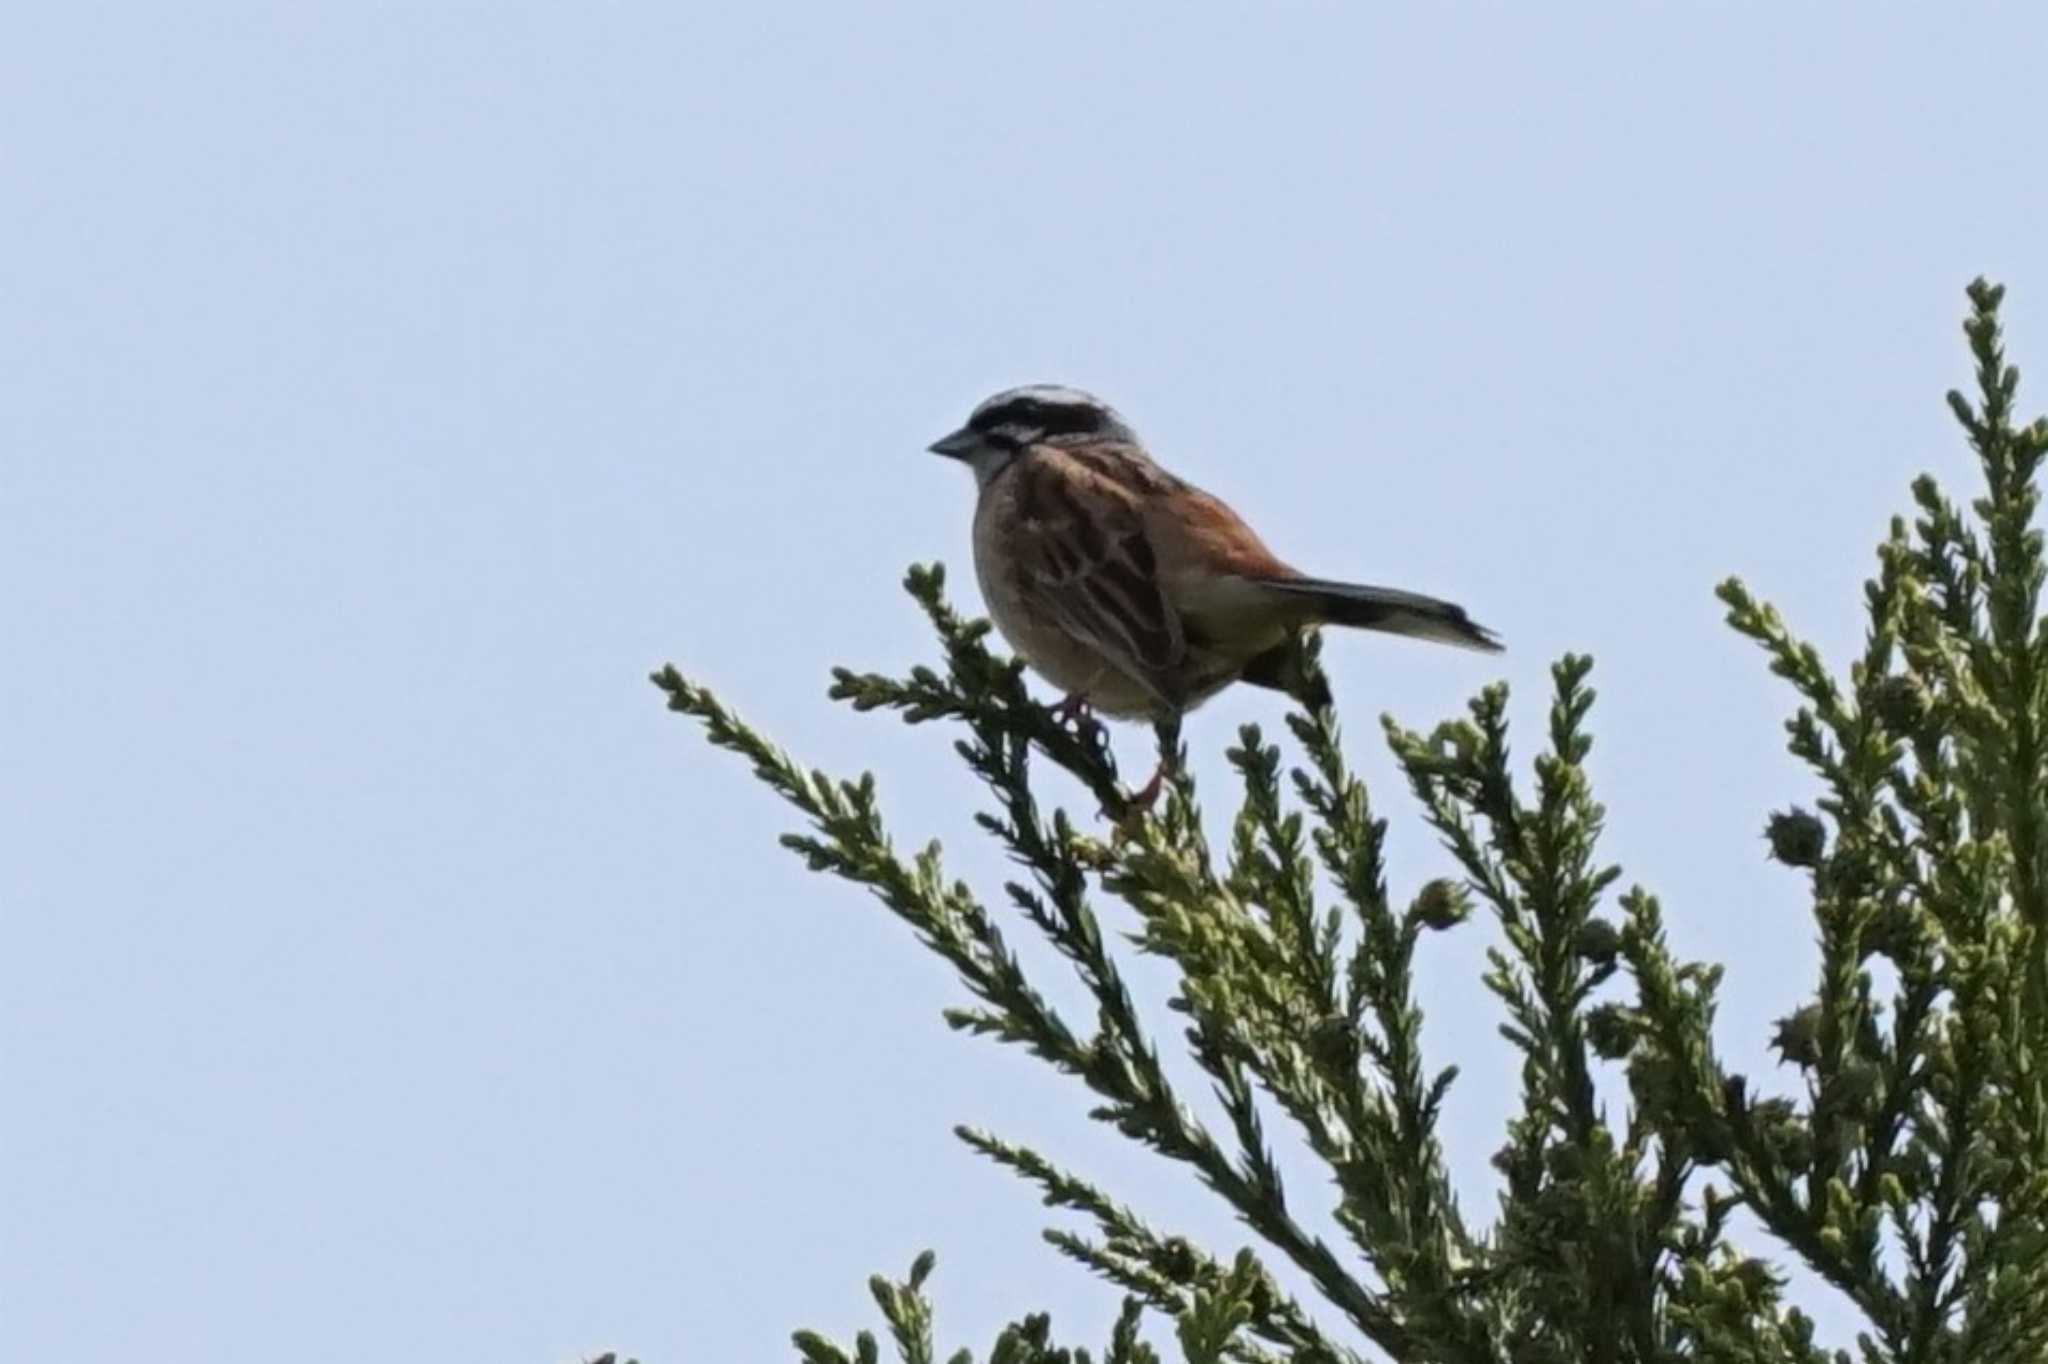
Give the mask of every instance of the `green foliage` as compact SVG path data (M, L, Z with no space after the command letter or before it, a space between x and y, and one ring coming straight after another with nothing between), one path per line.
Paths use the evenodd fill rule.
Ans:
M945 664L896 678L839 671L834 698L962 729L957 749L990 798L978 824L1023 871L1002 889L1007 912L1054 946L1092 998L1092 1019L1064 1017L1033 984L980 895L945 872L939 846L899 853L879 816L874 782L807 773L673 667L653 680L810 823L783 841L815 868L864 885L956 971L975 1003L946 1013L952 1027L1026 1048L1090 1091L1093 1117L1197 1175L1262 1243L1225 1260L1161 1229L1039 1153L965 1127L960 1137L1082 1223L1047 1231L1051 1244L1128 1295L1104 1361L1155 1361L1139 1324L1158 1313L1185 1360L1404 1361L1818 1361L1827 1359L1770 1261L1730 1240L1734 1214L1845 1293L1868 1321L1855 1346L1867 1361L2028 1360L2048 1354L2048 921L2048 634L2039 626L2043 562L2036 482L2048 425L2014 426L2015 376L2000 351L1997 288L1975 284L1966 332L1979 369L1977 403L1949 395L1986 475L1967 512L1922 478L1913 525L1895 521L1867 593L1869 641L1844 680L1737 581L1720 588L1733 627L1757 641L1798 696L1788 747L1818 778L1816 811L1790 807L1765 824L1770 855L1808 880L1822 963L1814 992L1771 1036L1797 1077L1795 1097L1767 1097L1720 1059L1713 1032L1720 968L1673 956L1657 901L1600 855L1604 814L1587 775L1590 660L1568 656L1555 665L1544 745L1523 775L1510 760L1507 688L1495 685L1427 735L1386 721L1386 736L1425 817L1462 872L1398 897L1384 875L1385 824L1345 760L1332 711L1289 716L1296 762L1249 725L1229 753L1241 794L1215 843L1182 763L1155 812L1130 806L1105 743L1030 698L1018 663L990 651L988 625L953 612L938 567L912 570L905 585L937 629ZM1436 1132L1453 1071L1429 1065L1412 967L1429 934L1476 931L1476 905L1498 926L1485 977L1520 1065L1521 1105L1497 1154L1499 1215L1477 1225L1458 1207ZM1138 950L1172 963L1181 1043L1216 1092L1221 1124L1204 1121L1171 1083L1101 923L1114 900ZM875 1279L873 1292L904 1364L935 1362L926 1254L901 1284ZM996 1364L1081 1364L1035 1315L1006 1329L986 1357ZM1077 778L1113 824L1046 808L1031 779L1035 759ZM1274 1129L1328 1170L1330 1197L1306 1202L1282 1186ZM880 1359L868 1333L849 1351L799 1332L797 1352L812 1364ZM1286 1263L1315 1293L1307 1304L1281 1290L1266 1265ZM1626 1087L1626 1113L1610 1115L1598 1097L1603 1073Z

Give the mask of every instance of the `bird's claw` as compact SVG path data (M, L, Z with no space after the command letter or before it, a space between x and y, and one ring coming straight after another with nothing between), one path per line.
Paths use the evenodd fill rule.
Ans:
M1162 760L1144 786L1133 792L1126 798L1121 819L1125 822L1134 822L1149 812L1159 799L1167 781L1172 774L1170 764Z
M1071 729L1077 739L1097 755L1106 754L1109 748L1109 735L1106 727L1095 716L1085 694L1076 693L1069 695L1049 709L1057 724L1063 729Z

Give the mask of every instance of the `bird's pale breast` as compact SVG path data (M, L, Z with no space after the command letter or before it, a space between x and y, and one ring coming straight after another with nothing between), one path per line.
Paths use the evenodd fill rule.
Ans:
M978 502L973 525L973 552L979 586L993 621L1006 640L1032 669L1067 694L1085 696L1094 707L1108 714L1147 715L1157 709L1159 698L1147 686L1116 668L1104 654L1070 632L1047 611L1027 585L1015 540L1022 521L1014 479L997 479L985 488Z

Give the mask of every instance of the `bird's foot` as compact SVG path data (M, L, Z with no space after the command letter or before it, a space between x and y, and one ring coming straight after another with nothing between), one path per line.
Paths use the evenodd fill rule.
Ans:
M1070 724L1083 724L1093 719L1093 712L1089 701L1085 693L1070 693L1051 708L1051 712L1062 726Z
M1049 710L1062 729L1071 728L1073 733L1090 751L1100 754L1107 753L1109 742L1108 730L1097 717L1086 695L1080 692L1068 695Z
M1127 800L1125 808L1127 818L1137 816L1149 812L1160 796L1168 779L1172 775L1171 764L1162 760L1144 786L1131 794Z
M1127 828L1144 817L1158 801L1167 783L1178 777L1183 756L1179 744L1182 714L1177 708L1161 712L1155 719L1159 758L1153 774L1145 784L1126 798L1120 822Z

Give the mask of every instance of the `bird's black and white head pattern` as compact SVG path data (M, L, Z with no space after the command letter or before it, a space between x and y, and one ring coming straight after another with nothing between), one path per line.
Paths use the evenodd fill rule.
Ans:
M1033 385L1006 390L982 402L971 415L967 426L992 442L1020 446L1051 438L1077 436L1124 441L1136 439L1127 424L1108 404L1081 390L1058 385Z
M1059 385L1043 384L1013 388L994 395L975 408L964 428L934 444L932 450L967 462L984 484L1020 451L1031 444L1097 440L1135 443L1138 437L1110 405L1081 390Z

